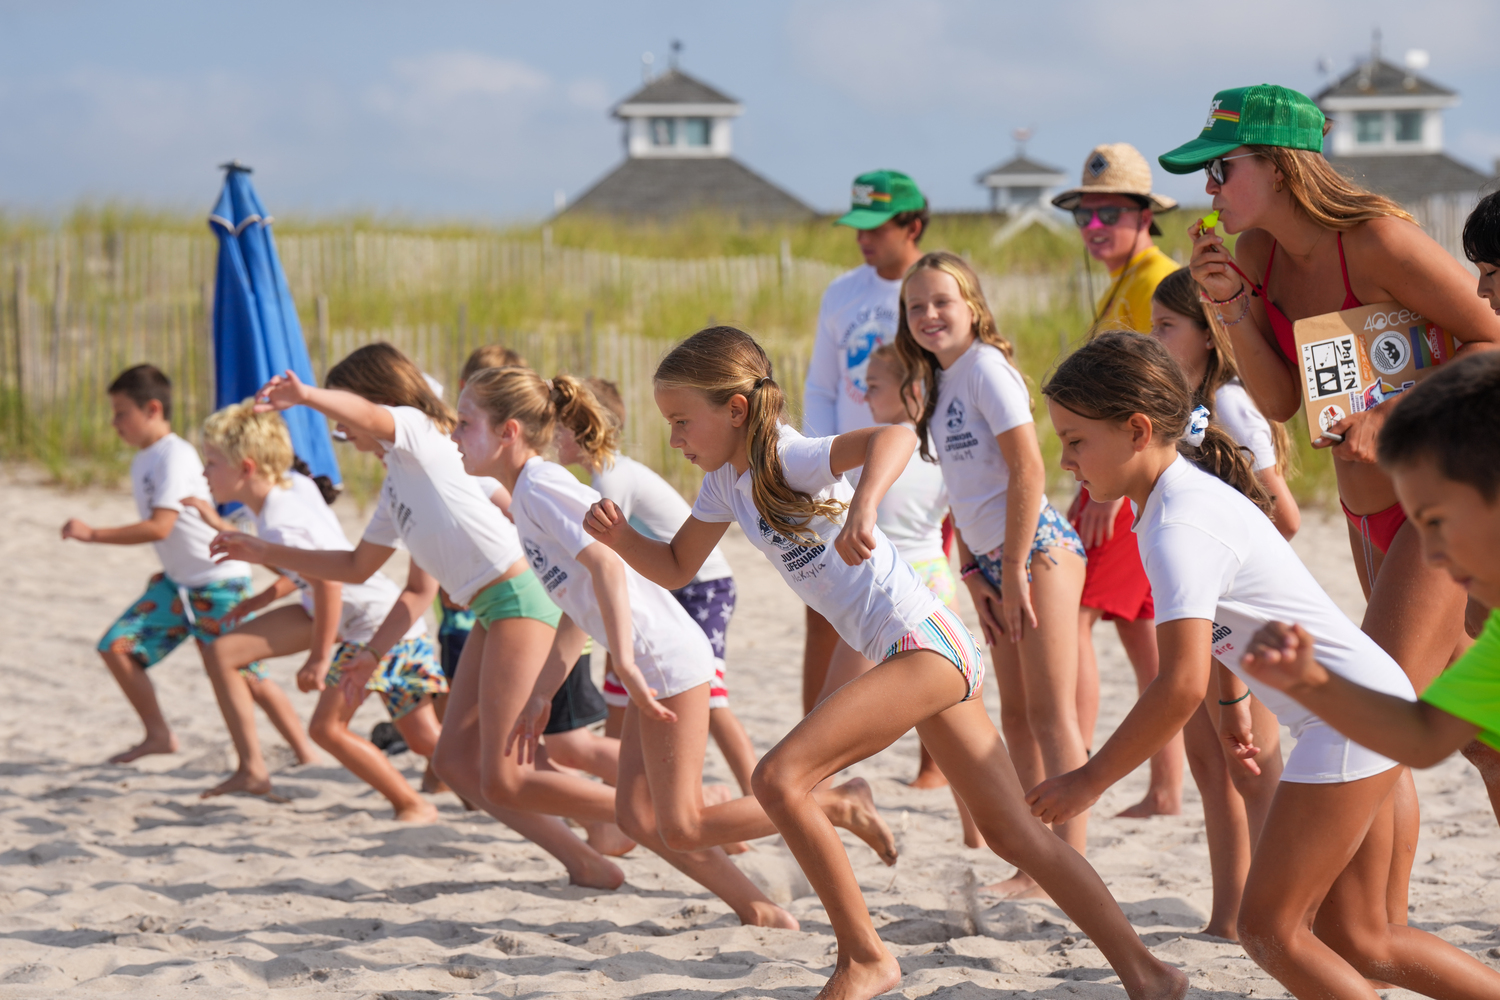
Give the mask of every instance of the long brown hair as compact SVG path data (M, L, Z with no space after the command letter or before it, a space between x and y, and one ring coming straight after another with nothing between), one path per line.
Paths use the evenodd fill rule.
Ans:
M976 339L999 349L1009 361L1014 359L1013 345L999 333L997 324L986 302L978 276L962 257L946 251L935 251L925 255L912 266L904 277L900 294L898 324L895 344L907 370L901 388L903 399L910 401L921 398L921 406L916 421L922 457L929 462L937 461L930 451L929 428L937 399L941 368L935 355L918 344L910 331L907 316L907 283L921 270L937 270L953 278L964 301L974 316L972 331ZM919 380L922 386L920 397L915 388Z
M1180 367L1157 338L1126 331L1109 331L1098 335L1061 362L1041 392L1067 409L1089 419L1123 422L1138 413L1147 417L1162 440L1177 442L1177 449L1186 459L1238 490L1271 517L1273 501L1255 475L1242 449L1217 424L1210 422L1201 445L1194 447L1182 440L1196 403Z
M427 415L445 434L451 432L456 423L455 412L434 393L420 369L397 348L387 342L377 342L357 348L327 372L325 382L326 387L346 390L380 405L413 407Z
M1200 295L1200 290L1188 267L1184 267L1170 274L1159 283L1153 294L1153 299L1169 310L1186 318L1208 334L1210 341L1208 360L1203 379L1194 389L1194 404L1206 406L1213 418L1217 419L1215 401L1217 393L1226 383L1239 380L1232 344L1227 329L1219 322L1215 313L1204 308ZM1283 477L1292 474L1294 454L1289 435L1283 423L1266 418L1271 430L1276 463L1274 470Z
M550 454L558 425L572 430L578 446L593 467L610 467L619 446L619 429L612 416L582 381L566 374L558 374L549 382L530 368L508 366L476 370L466 382L465 389L496 425L514 418L520 425L529 445L542 454Z
M1246 148L1271 161L1282 174L1291 197L1314 222L1328 229L1347 231L1366 221L1391 216L1415 223L1413 216L1392 199L1369 191L1351 182L1332 167L1321 153L1278 146L1248 145Z
M780 428L786 419L785 394L774 378L771 362L759 344L748 334L733 327L719 326L701 330L673 348L661 361L653 379L657 386L692 389L703 393L712 405L723 408L736 394L747 400L748 414L745 427L753 503L770 529L805 546L819 544L821 540L807 525L813 517L838 518L848 506L837 500L818 500L788 483L779 453Z

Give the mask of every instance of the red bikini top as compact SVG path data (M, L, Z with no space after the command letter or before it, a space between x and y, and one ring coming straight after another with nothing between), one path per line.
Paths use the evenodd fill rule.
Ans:
M1256 285L1231 259L1228 265L1246 281L1253 293L1262 299L1279 349L1288 361L1295 361L1296 352L1293 322L1268 296L1266 289L1278 245L1273 241L1262 282ZM1342 233L1337 235L1337 244L1345 292L1345 296L1341 310L1357 308L1364 304L1352 293L1342 241Z

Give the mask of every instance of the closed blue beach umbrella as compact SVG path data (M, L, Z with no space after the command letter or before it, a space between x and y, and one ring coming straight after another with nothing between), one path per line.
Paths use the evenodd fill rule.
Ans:
M221 408L251 396L273 375L291 370L308 385L314 382L310 358L290 291L275 246L270 221L250 181L250 169L237 162L225 165L226 177L220 197L208 220L219 241L213 320L213 339L216 375L216 406ZM300 405L284 412L296 455L306 462L314 476L328 476L335 485L342 482L325 417Z

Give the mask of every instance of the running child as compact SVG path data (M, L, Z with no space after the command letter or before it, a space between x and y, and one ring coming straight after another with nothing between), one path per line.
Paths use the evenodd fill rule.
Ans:
M503 742L546 657L559 613L529 571L513 526L465 470L457 449L447 435L456 419L410 360L389 344L375 343L357 349L327 372L327 388L308 387L291 373L273 378L257 395L257 408L266 410L308 405L329 417L359 450L382 456L387 471L374 516L354 550L298 550L245 535L225 533L213 541L216 552L330 580L362 584L401 546L447 590L455 603L475 609L475 632L465 646L444 719L435 762L439 776L464 799L477 805L563 862L573 883L612 890L624 881L620 869L571 832L560 816L574 817L607 850L628 850L630 845L613 827L613 789L585 778L519 762L503 753ZM378 668L368 649L343 667L344 683L357 692Z
M751 794L750 779L757 759L751 739L729 706L725 672L726 632L736 606L736 588L729 563L716 546L693 581L672 594L709 638L714 654L714 678L709 691L709 730L745 796ZM660 541L671 538L690 514L690 507L670 484L648 466L617 452L597 463L579 447L571 429L560 425L557 435L559 464L583 466L590 474L593 490L615 502L637 530ZM606 672L603 696L609 707L609 731L618 735L630 697L611 668ZM613 418L621 434L627 421L624 403L614 383L591 377L584 383Z
M1447 364L1406 394L1381 430L1378 455L1421 538L1427 563L1442 568L1486 608L1500 608L1500 397L1500 353L1487 352ZM1260 681L1285 692L1356 741L1413 767L1431 767L1459 749L1472 758L1470 743L1477 738L1487 750L1500 750L1500 611L1491 610L1480 637L1454 665L1438 676L1413 704L1369 689L1322 666L1314 638L1299 625L1270 622L1256 638L1244 660L1244 668ZM1480 276L1494 289L1495 263Z
M505 368L476 373L461 397L456 435L471 473L496 475L512 494L512 513L530 564L548 594L564 609L553 647L505 746L518 759L532 757L550 710L551 699L588 635L614 655L618 676L632 695L622 734L615 811L621 829L726 901L744 924L797 928L796 920L757 890L717 846L773 834L775 829L754 797L705 806L701 785L714 654L707 638L673 596L628 569L614 553L585 534L583 516L600 495L540 453L551 448L558 424L571 428L579 447L598 464L617 450L618 431L610 415L578 380L559 374L549 384L530 369ZM891 864L895 860L891 834L876 813L867 785L857 780L820 796L821 807L866 841Z
M1246 452L1256 478L1273 501L1273 523L1288 541L1300 525L1300 511L1285 481L1292 449L1284 425L1267 421L1239 381L1227 332L1205 308L1190 270L1184 267L1162 279L1152 296L1152 332L1182 369L1196 404L1204 406L1217 424ZM1235 763L1214 724L1223 710L1217 696L1207 698L1172 744L1186 742L1187 759L1202 801L1213 881L1213 901L1206 933L1233 940L1237 938L1236 922L1250 860L1282 770L1277 718L1247 691L1237 696L1247 699L1256 742L1261 746L1259 774ZM1138 670L1137 678L1142 690L1157 674L1154 637L1149 671ZM1152 758L1154 769L1162 753Z
M436 594L437 583L413 561L404 590L377 570L365 582L340 584L285 571L281 578L301 591L301 602L275 608L220 637L204 655L210 678L240 760L236 773L203 797L239 791L263 795L272 787L257 737L249 688L238 672L244 662L305 651L309 654L297 677L299 690L321 692L309 729L317 743L391 802L397 821L431 822L438 811L411 787L383 753L349 729L348 722L370 691L379 692L393 723L413 752L431 759L440 733L432 698L448 690L421 616ZM256 413L252 399L218 410L204 424L205 475L216 503L241 502L255 517L257 536L268 543L301 549L352 550L340 524L312 479L290 470L294 452L286 425L277 413ZM381 664L378 670L362 688L340 683L344 668L365 650ZM214 510L199 499L200 511L210 521Z
M1035 816L1062 821L1093 803L1104 789L1133 771L1189 720L1217 676L1218 700L1232 703L1220 726L1243 765L1254 771L1258 753L1243 692L1245 679L1240 660L1257 630L1273 621L1297 621L1315 635L1318 659L1334 672L1399 699L1414 700L1412 685L1398 664L1337 609L1266 516L1270 503L1239 447L1197 407L1183 373L1157 339L1110 331L1064 359L1043 391L1063 448L1062 465L1102 499L1129 497L1137 512L1135 529L1157 606L1160 672L1115 732L1082 769L1045 781L1028 794ZM1404 867L1395 866L1395 789L1405 770L1394 761L1354 743L1284 694L1252 678L1250 689L1296 737L1255 850L1238 919L1239 937L1249 955L1296 997L1376 998L1367 977L1443 998L1500 996L1500 975L1434 935L1391 921L1387 893L1405 896Z
M225 628L225 618L250 594L250 566L238 561L214 562L208 548L216 531L183 502L182 497L209 498L198 451L171 430L172 388L169 378L153 365L141 364L124 371L107 387L116 433L139 452L131 462L131 482L140 522L120 527L95 528L78 518L69 519L61 528L61 538L116 545L153 544L163 571L150 579L145 593L108 629L96 648L147 730L142 742L109 758L109 763L125 763L146 755L176 753L179 744L162 713L147 671L191 635L202 654ZM252 688L260 704L304 764L317 758L285 693L269 680ZM246 664L246 669L259 678L259 664Z
M948 492L961 559L961 577L967 585L995 663L1001 698L1001 723L1011 757L1024 787L1081 766L1087 758L1077 713L1078 611L1085 575L1084 549L1077 533L1044 496L1045 473L1025 379L1011 362L1012 347L999 333L975 273L959 256L937 251L921 258L906 275L896 344L908 366L907 386L923 385L923 407L916 424L924 459L938 461ZM1038 883L1025 871L992 887L1004 897L1040 895ZM1086 850L1086 814L1059 824L1055 832L1082 855Z
M666 587L690 580L731 522L737 522L800 598L835 625L843 639L878 665L834 691L761 760L754 777L755 792L817 892L836 931L837 969L821 995L864 1000L896 987L902 971L877 934L841 841L816 801L814 789L825 778L889 746L913 726L970 810L991 849L1033 875L1108 958L1132 998L1181 998L1188 988L1185 975L1151 956L1085 859L1029 816L1010 757L977 696L983 677L983 658L962 623L903 561L875 522L879 502L909 461L918 439L910 429L890 424L826 438L805 438L785 423L785 398L765 354L750 336L732 328L714 327L694 334L664 357L655 374L655 399L671 427L671 444L707 473L691 516L670 542L652 541L635 531L608 500L594 504L585 526L646 577ZM843 473L863 466L858 489L852 491Z

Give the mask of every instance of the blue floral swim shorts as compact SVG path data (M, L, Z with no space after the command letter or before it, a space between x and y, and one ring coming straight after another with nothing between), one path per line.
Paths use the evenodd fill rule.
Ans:
M190 637L205 645L213 643L223 632L221 622L230 611L251 594L251 579L247 576L214 581L197 588L183 588L162 573L152 577L144 594L112 624L96 646L99 651L126 653L147 669L161 660ZM266 677L266 665L258 661L240 669L242 673L260 680Z
M1056 566L1056 561L1047 550L1057 548L1075 553L1081 558L1087 558L1080 536L1063 515L1047 501L1043 507L1030 551L1027 557L1028 579L1031 562L1036 555L1041 554ZM974 559L984 577L997 591L1001 591L1003 544L987 553L975 553Z
M418 707L424 697L448 692L449 686L438 662L431 639L425 634L398 642L384 657L366 686L365 690L380 693L391 720L398 720ZM344 666L363 649L363 645L340 643L335 649L334 659L324 681L328 687L335 687L341 678Z

